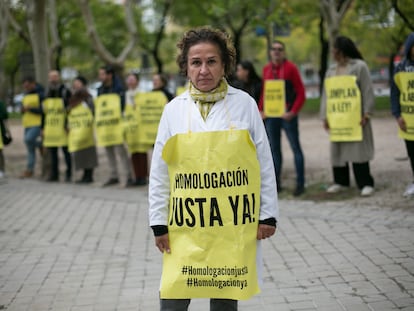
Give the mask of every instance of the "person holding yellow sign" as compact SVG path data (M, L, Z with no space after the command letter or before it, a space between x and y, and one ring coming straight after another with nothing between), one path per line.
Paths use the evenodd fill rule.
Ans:
M42 124L43 146L48 148L51 159L50 176L48 176L47 181L54 182L59 180L59 162L58 149L61 148L64 156L66 166L65 181L70 182L71 181L72 169L71 157L67 145L67 126L66 111L71 93L69 89L61 82L60 75L57 70L51 70L48 75L49 84L46 98L43 102L43 106L44 118Z
M304 157L299 138L299 113L305 102L305 89L299 71L294 63L286 59L286 48L283 42L276 40L271 44L270 54L271 60L263 69L263 87L259 103L259 109L262 111L266 129L269 139L273 157L278 191L282 191L282 186L281 175L283 159L281 145L281 131L284 130L293 153L296 172L296 186L293 192L293 196L299 196L303 194L305 190L305 170Z
M110 175L108 179L102 186L110 186L122 182L121 187L133 185L131 174L131 168L127 151L124 145L124 125L122 121L122 115L125 103L125 93L121 82L115 74L114 68L110 65L99 68L99 79L102 83L98 90L98 96L95 100L95 125L97 141L98 146L105 147L109 165ZM123 171L122 176L124 180L120 180L117 167L117 154Z
M278 215L278 205L273 162L267 135L255 100L244 91L231 87L226 79L233 71L235 64L235 50L228 36L222 31L206 27L201 27L187 31L177 45L180 51L177 60L180 70L189 80L189 88L166 105L162 115L154 148L149 182L149 223L154 232L156 245L163 254L163 266L160 289L160 310L187 311L191 298L210 298L210 310L219 311L237 310L237 300L248 299L258 293L262 271L261 244L259 240L268 238L275 234Z
M44 90L42 86L36 82L34 78L30 76L28 76L23 79L23 86L25 93L21 110L22 114L22 122L24 130L24 140L27 150L27 166L20 176L22 178L28 178L33 177L35 168L36 158L36 147L41 147L40 142L41 127L43 114L41 104L44 98Z
M334 183L326 189L328 193L336 193L348 188L350 184L349 167L348 163L352 163L356 183L361 192L361 196L371 196L374 191L374 180L370 172L369 161L373 159L374 153L374 143L370 117L373 112L375 102L373 88L369 70L361 54L351 39L340 35L335 41L333 52L335 63L327 70L321 101L321 107L320 111L325 129L329 131L331 144L331 161L333 168Z
M414 197L414 31L408 35L408 36L405 42L404 49L404 59L396 66L391 84L391 108L393 116L396 118L399 128L399 136L404 139L408 156L410 160L411 169L413 178L413 182L409 184L403 194L404 197Z

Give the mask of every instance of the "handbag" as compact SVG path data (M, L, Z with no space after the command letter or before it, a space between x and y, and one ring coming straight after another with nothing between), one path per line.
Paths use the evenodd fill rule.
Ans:
M9 145L12 141L12 137L6 129L4 122L0 118L0 127L2 139L3 145Z

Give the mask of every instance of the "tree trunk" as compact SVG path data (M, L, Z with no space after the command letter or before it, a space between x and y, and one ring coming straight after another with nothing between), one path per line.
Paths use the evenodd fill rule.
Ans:
M36 1L26 0L27 14L27 20L31 43L32 47L35 71L35 77L37 81L43 85L47 85L47 77L50 66L49 61L49 56L46 20L47 20L46 13L46 0L38 0Z
M4 52L7 44L8 34L8 16L7 12L8 8L8 1L4 0L5 1L0 1L0 14L2 17L0 20L0 35L1 33L0 40L0 102L7 98L7 86L5 82L6 81L4 69Z
M328 66L329 54L329 42L325 39L324 32L324 20L322 14L320 18L319 29L319 34L321 49L320 62L319 79L320 83L319 86L319 90L320 96L321 96L323 89L323 83Z

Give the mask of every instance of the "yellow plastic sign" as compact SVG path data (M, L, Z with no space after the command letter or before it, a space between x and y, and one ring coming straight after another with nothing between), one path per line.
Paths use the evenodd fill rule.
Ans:
M285 96L285 80L265 80L264 89L264 113L266 117L281 117L285 112L285 107L286 103Z
M124 143L124 126L122 121L121 123L121 97L117 94L104 94L99 96L95 100L95 124L96 132L97 144L102 147L117 145Z
M68 142L67 132L65 126L66 117L66 113L63 100L62 98L46 98L43 103L43 111L45 115L45 119L43 135L44 135L43 141L43 145L47 147L54 147L67 146Z
M362 141L362 136L361 115L362 111L361 104L361 96L359 88L357 84L356 76L347 75L345 76L340 76L330 77L325 79L325 87L327 103L326 114L329 125L330 139L333 142L341 142Z
M162 155L168 166L170 182L170 196L168 228L171 254L164 253L160 294L162 298L178 299L183 298L201 298L248 299L259 292L256 267L256 242L260 202L260 169L255 147L247 130L231 130L227 131L187 133L175 135L167 141Z
M68 144L68 148L69 152L74 152L88 148L95 145L94 140L94 129L93 116L91 111L85 104L81 104L71 109L68 115L68 125L69 131Z
M404 139L412 141L414 140L414 72L398 72L394 77L395 82L397 86L400 91L400 96L401 114L406 124L407 129L405 132L399 129L399 136Z
M139 131L139 141L141 144L154 145L157 134L159 122L165 105L169 101L165 95L162 91L154 91L152 92L144 93L140 93L135 96L135 102L137 106L138 111Z
M124 114L125 138L127 145L129 153L143 152L147 150L142 150L141 144L139 140L139 110L135 105L131 105L127 104L125 107Z
M39 114L33 113L29 111L27 111L23 113L22 120L23 127L27 128L29 127L40 126L41 124L41 115ZM40 99L38 94L28 94L23 97L23 107L28 108L40 108Z

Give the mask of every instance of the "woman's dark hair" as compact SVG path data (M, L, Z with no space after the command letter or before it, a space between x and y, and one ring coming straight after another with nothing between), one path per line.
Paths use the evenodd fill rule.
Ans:
M84 86L86 87L88 83L87 79L85 77L81 76L77 76L74 80L77 80L81 82L83 86Z
M335 48L341 52L344 56L354 59L358 59L363 60L362 54L360 52L357 48L353 41L349 38L344 36L338 36L335 41L334 44L334 48Z
M256 72L253 63L247 60L242 60L239 64L242 68L248 71L248 83L250 83L254 81L261 80L261 79L257 73Z
M205 42L215 44L219 48L221 59L224 65L225 76L227 77L232 74L235 67L236 52L228 34L220 30L205 26L203 27L197 28L190 30L184 34L182 39L176 44L180 51L176 60L182 74L187 75L187 69L188 53L190 48L198 43Z
M103 65L105 66L101 66L100 69L104 70L106 74L111 74L114 78L115 74L115 70L113 66L109 65Z
M90 95L86 89L81 89L76 91L72 94L72 95L69 100L69 104L71 107L83 101L87 101L87 100Z

